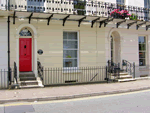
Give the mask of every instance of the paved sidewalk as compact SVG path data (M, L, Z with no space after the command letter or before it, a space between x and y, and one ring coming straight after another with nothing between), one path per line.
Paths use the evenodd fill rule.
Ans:
M146 89L150 89L150 79L146 79L148 80L141 80L129 82L117 83L110 83L96 84L78 85L63 86L55 87L36 88L30 89L24 89L6 90L0 90L0 104L6 103L9 102L28 101L28 102L35 101L43 101L52 100L67 99L83 97L93 96L110 94L121 93L125 92L136 91Z

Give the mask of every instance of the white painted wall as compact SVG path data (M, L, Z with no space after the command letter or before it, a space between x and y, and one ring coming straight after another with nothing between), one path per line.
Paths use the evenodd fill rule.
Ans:
M144 7L144 0L126 0L126 1L125 5L129 5L133 6Z
M7 71L7 68L8 64L7 66L8 59L7 54L8 56L7 51L8 48L7 43L7 19L2 19L1 17L0 22L0 69L6 69Z
M3 4L1 5L0 5L0 9L3 10L5 10L6 0L0 0L0 4Z
M0 18L0 82L1 80L0 85L0 89L7 88L8 88L8 81L7 72L8 68L7 70L8 66L8 58L7 54L8 56L7 49L8 51L7 40L7 19Z

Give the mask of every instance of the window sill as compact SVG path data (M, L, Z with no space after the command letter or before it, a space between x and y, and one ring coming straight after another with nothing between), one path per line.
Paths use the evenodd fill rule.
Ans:
M150 69L150 67L148 66L139 66L139 71L145 71Z
M81 73L82 71L83 70L79 70L78 67L71 67L69 68L63 68L62 72L65 73Z
M71 71L63 71L63 73L71 73L69 74L76 73L81 73L83 71L79 70L73 70Z

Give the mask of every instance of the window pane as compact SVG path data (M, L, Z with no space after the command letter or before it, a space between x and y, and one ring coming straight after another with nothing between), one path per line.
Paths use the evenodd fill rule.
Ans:
M64 59L63 62L63 67L77 67L77 59Z
M77 40L77 32L68 32L68 39L72 39Z
M27 29L23 29L19 34L21 36L32 36L31 32Z
M139 66L146 66L145 61L145 59L139 59Z
M63 41L63 48L66 49L77 49L78 48L78 44L77 41Z
M67 32L63 32L63 39L67 39Z
M77 58L77 50L63 50L63 58Z
M139 44L139 50L144 50L145 52L146 48L146 44Z
M139 36L139 43L145 43L146 41L144 36Z
M139 52L139 58L145 58L145 52Z
M118 4L124 4L124 0L116 0Z

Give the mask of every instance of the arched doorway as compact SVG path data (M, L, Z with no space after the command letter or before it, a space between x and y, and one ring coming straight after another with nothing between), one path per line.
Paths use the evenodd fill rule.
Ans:
M37 33L37 31L35 27L33 25L29 24L22 24L15 30L17 30L16 33L16 56L17 72L17 76L19 79L19 72L20 74L19 67L19 53L20 55L19 51L19 47L20 49L19 44L20 42L18 41L22 38L31 38L32 42L29 42L33 45L31 46L32 48L32 52L31 50L32 54L31 58L32 57L31 59L33 60L31 61L32 63L32 70L31 70L35 75L37 78L37 36L38 38Z
M111 61L115 63L121 63L121 49L120 40L120 36L118 32L117 31L113 31L111 34L110 39L110 50L111 54L110 52Z
M19 36L19 71L22 72L29 72L33 71L33 62L32 58L33 58L32 52L33 50L33 46L32 41L33 43L32 35L31 31L29 29L25 28L24 28L20 31Z

